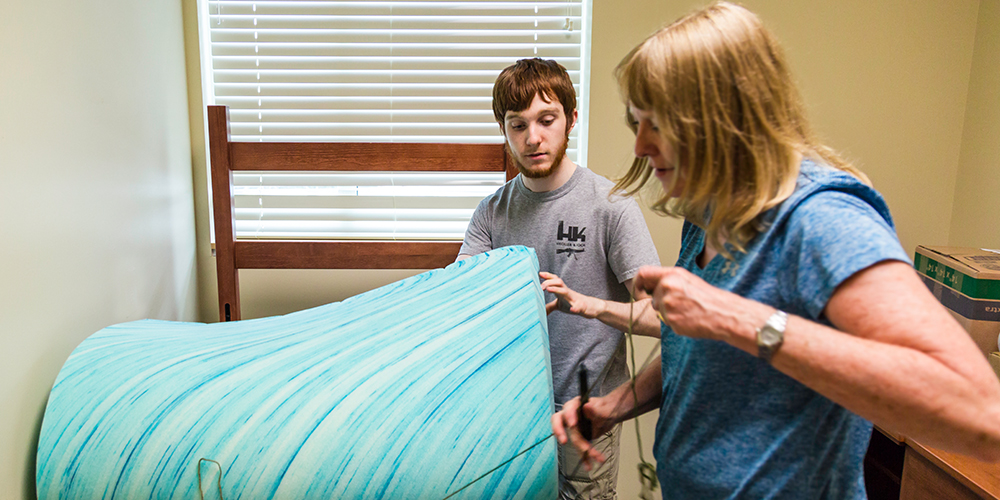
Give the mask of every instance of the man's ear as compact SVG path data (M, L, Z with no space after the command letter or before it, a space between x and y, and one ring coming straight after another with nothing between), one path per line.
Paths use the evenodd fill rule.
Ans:
M567 132L566 130L567 135L570 133L575 126L577 122L578 118L578 110L574 109L573 113L572 114L572 119L568 121Z

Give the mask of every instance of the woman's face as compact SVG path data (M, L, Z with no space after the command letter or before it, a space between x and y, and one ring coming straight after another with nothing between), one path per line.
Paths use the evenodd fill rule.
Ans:
M646 158L656 177L661 183L665 192L672 197L677 197L683 188L683 177L679 177L672 193L669 189L675 175L680 175L677 155L672 146L665 141L660 133L656 119L652 112L639 109L630 103L629 112L633 120L632 125L635 131L635 139L634 154L640 158Z

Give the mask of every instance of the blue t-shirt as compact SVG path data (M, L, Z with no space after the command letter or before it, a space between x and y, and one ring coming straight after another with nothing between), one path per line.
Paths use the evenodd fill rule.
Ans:
M757 358L724 342L678 336L667 326L662 327L663 393L655 446L657 468L665 499L779 498L786 499L837 499L864 498L863 462L873 425ZM910 261L897 239L887 206L879 193L848 174L804 159L794 195L764 215L767 229L749 242L746 253L733 252L733 262L718 254L703 270L695 263L704 246L705 231L685 222L678 266L689 270L712 285L829 326L822 310L838 285L857 272L883 260Z

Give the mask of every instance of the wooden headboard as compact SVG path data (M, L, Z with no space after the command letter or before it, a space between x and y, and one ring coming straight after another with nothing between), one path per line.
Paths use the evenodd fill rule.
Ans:
M244 240L236 240L232 183L234 171L434 171L507 172L506 178L511 180L517 171L509 166L503 144L356 143L230 142L228 106L208 105L208 121L215 232L215 248L221 321L240 320L240 311L238 269L427 269L441 267L455 261L461 242L421 241Z

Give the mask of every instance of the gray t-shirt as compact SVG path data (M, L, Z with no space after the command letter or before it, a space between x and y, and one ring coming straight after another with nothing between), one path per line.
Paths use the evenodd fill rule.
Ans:
M577 167L569 180L555 191L536 193L526 188L519 175L482 201L474 212L459 254L473 255L508 245L523 245L535 249L541 270L559 275L571 289L586 295L622 302L629 302L628 291L623 282L633 277L641 266L661 264L638 204L632 199L618 196L608 199L613 183L585 168ZM585 366L592 385L610 359L611 365L605 378L591 395L603 395L627 380L624 343L616 350L621 332L596 320L558 311L548 315L548 325L554 385L555 400L558 405L580 394L578 379L579 366ZM555 300L554 295L546 293L546 301Z

